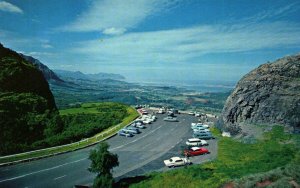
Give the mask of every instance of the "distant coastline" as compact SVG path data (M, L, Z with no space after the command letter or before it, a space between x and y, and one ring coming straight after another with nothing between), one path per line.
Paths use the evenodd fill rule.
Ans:
M235 81L225 81L205 80L144 80L146 81L141 80L137 81L138 80L131 80L126 78L125 81L129 83L133 83L146 86L159 86L164 87L162 86L171 87L176 87L188 89L193 90L200 92L227 92L232 90L235 86L237 82Z

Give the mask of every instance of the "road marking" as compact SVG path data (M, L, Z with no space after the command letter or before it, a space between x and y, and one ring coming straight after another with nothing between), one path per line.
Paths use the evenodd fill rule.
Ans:
M56 180L66 177L66 175L65 175L52 179L55 180Z
M81 159L71 162L60 165L45 169L37 171L22 175L11 178L6 179L2 180L0 180L0 184L2 182L9 181L25 177L31 175L36 174L47 171L55 169L71 164L76 163L87 159L89 158L84 158L82 159Z
M162 127L162 125L158 127L151 131L147 134L145 134L139 138L136 139L132 141L122 145L112 148L109 150L112 151L118 149L130 144L135 142L145 137L154 132L158 129Z

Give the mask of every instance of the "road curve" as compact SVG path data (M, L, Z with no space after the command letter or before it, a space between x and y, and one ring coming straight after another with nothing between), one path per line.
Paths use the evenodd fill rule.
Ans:
M158 115L158 120L154 123L147 126L147 128L142 130L142 133L131 138L115 136L107 140L110 146L110 151L114 153L118 154L120 165L113 170L113 174L116 179L133 175L142 174L156 170L163 170L167 169L163 166L162 159L175 155L179 155L181 147L187 138L191 137L190 123L196 121L195 117L187 115L178 115L179 122L167 122L163 121L163 115ZM72 187L77 184L86 185L90 185L93 181L95 175L87 171L91 161L88 159L89 151L96 146L92 146L84 149L43 159L0 168L0 187L56 187ZM202 160L216 157L216 143L211 141L210 145L211 149L215 151L210 156L198 159ZM193 161L198 163L199 161Z

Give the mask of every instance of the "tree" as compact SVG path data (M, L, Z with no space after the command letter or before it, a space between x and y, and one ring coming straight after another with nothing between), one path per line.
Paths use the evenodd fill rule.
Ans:
M101 142L95 150L91 150L89 157L90 161L91 159L91 164L89 168L89 172L97 173L97 175L94 181L93 187L112 187L113 179L113 177L111 173L112 168L113 168L119 165L118 158L117 154L113 154L108 151L109 145L105 142Z

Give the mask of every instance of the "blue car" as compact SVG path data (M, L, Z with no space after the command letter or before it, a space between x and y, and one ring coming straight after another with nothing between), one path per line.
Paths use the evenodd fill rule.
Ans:
M194 132L193 135L194 138L205 139L215 139L211 133L209 132Z
M133 137L133 134L126 132L125 132L121 130L121 131L118 132L118 135L128 137Z
M206 129L208 128L200 124L195 124L197 125L192 125L191 128L194 129Z
M137 128L129 126L130 127L123 128L122 131L128 133L135 134L139 134L140 132L141 131Z

